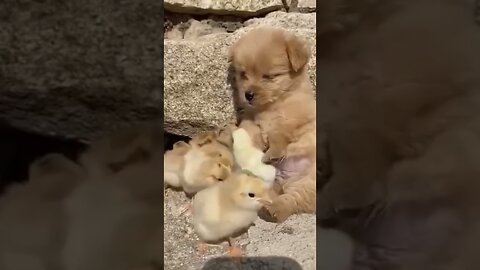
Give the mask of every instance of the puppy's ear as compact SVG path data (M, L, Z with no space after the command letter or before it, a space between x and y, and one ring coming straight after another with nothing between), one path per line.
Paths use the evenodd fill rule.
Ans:
M285 35L287 50L288 57L293 70L297 72L303 68L307 63L309 59L310 55L310 50L307 45L307 43L302 40L298 37L289 33Z

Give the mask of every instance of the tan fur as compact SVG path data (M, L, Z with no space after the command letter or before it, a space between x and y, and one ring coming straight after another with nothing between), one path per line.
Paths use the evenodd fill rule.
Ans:
M374 30L366 23L353 34L339 41L340 46L329 51L328 62L335 63L317 67L320 73L319 88L325 89L319 99L322 103L320 113L328 124L330 151L336 155L332 158L334 175L326 189L322 202L341 208L362 207L384 198L384 181L394 163L404 159L416 158L423 155L427 147L440 135L457 125L465 125L459 121L467 121L476 114L477 100L476 86L479 82L475 75L480 68L480 58L471 50L466 49L464 44L480 44L480 36L476 34L478 27L470 23L465 11L466 3L447 1L437 4L427 0L419 2L402 14L400 7L378 22L382 27ZM424 20L422 13L432 8L436 10L428 18L429 24L412 32L409 27ZM455 18L456 24L448 24L442 20L443 15ZM341 57L357 50L356 57L346 60ZM380 44L375 47L362 47L366 44ZM403 33L407 33L412 38L404 39ZM456 12L446 14L451 9ZM447 33L455 38L447 38ZM361 47L365 49L357 51Z
M248 133L255 147L262 150L266 150L267 146L265 141L263 140L261 130L259 126L254 122L250 120L244 120L240 122L239 128L245 129Z
M246 112L262 130L263 138L267 140L268 148L265 159L279 159L283 157L302 156L306 158L311 162L311 166L315 166L316 159L315 155L316 109L312 86L307 74L306 65L310 56L310 52L306 43L298 37L283 30L267 28L259 28L250 31L232 46L230 52L230 58L235 71L235 81L240 100ZM314 170L307 170L300 180L290 179L285 193L277 198L269 209L279 220L283 220L292 214L305 212L312 214L315 210L315 175ZM251 105L246 99L244 94L249 91L255 95Z

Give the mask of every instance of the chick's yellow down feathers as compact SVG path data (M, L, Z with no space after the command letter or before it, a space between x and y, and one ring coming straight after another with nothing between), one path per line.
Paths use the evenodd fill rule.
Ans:
M219 149L215 152L205 151L204 147L193 144L188 144L184 142L179 142L174 145L173 149L166 152L164 156L164 178L165 184L182 189L187 193L193 194L217 182L227 178L231 171L230 164L233 157L229 158L228 153L218 154L226 151Z
M243 128L239 128L232 132L233 142L233 151L235 159L240 168L251 172L255 175L261 178L268 183L272 184L275 178L276 174L276 170L274 166L262 163L262 159L264 155L263 151L254 146L252 139L247 131Z
M233 172L227 180L214 185L199 192L194 196L193 203L193 222L194 228L201 241L210 242L220 241L229 237L233 234L246 228L254 222L258 216L258 212L263 205L271 202L268 191L269 187L268 183L256 176L246 171Z

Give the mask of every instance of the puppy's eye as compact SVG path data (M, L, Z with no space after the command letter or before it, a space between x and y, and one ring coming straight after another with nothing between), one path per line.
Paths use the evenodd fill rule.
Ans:
M247 74L243 71L240 72L240 77L243 79L247 79L246 75Z
M264 79L268 80L272 80L276 78L277 77L283 75L280 73L277 73L273 74L265 74L261 77Z
M222 154L220 153L217 155L220 157L222 157Z
M217 163L218 168L221 168L222 167L220 163Z
M254 198L255 196L255 194L253 193L248 193L248 195L250 198Z

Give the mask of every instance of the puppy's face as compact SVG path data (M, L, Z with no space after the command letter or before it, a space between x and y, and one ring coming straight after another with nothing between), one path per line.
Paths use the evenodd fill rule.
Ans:
M238 91L241 106L247 109L261 109L273 103L286 92L294 91L299 82L305 80L306 65L310 55L310 51L307 44L292 34L282 30L266 28L257 28L247 33L230 48L229 56L229 60L232 64L234 70L236 87Z

